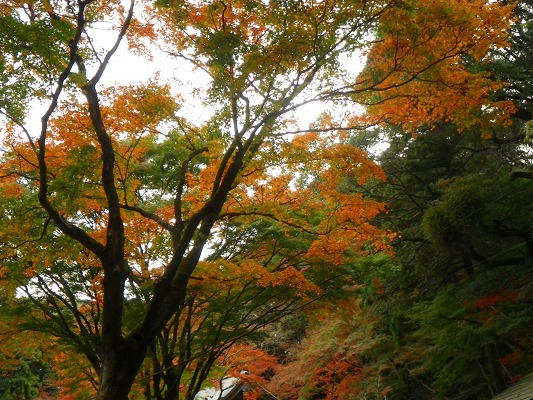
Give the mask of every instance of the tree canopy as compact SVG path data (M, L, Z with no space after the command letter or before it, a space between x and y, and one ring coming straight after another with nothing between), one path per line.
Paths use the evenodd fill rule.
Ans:
M514 268L509 275L509 292L492 301L475 298L481 292L494 297L485 269L493 265L504 276L508 256L520 265L531 258L530 225L520 207L510 208L496 201L511 193L516 204L527 204L529 181L505 180L510 164L515 177L529 176L526 150L519 145L505 146L508 131L528 131L512 119L528 111L527 89L513 89L511 63L528 55L526 18L531 6L473 0L441 1L292 1L150 1L80 0L74 2L8 1L0 5L0 112L3 118L0 175L0 295L2 314L13 322L14 331L38 333L59 354L72 354L72 374L85 384L71 396L118 400L130 398L191 399L213 375L250 369L249 379L265 380L277 364L264 345L275 326L287 317L309 312L309 318L329 320L331 304L337 304L357 321L371 321L366 329L352 329L350 322L331 319L333 332L343 337L333 343L304 387L339 399L370 372L393 371L387 362L372 363L366 354L390 354L402 342L379 331L384 326L410 337L422 334L436 346L425 349L437 366L446 332L425 330L446 305L460 309L486 341L471 349L482 368L493 366L500 345L516 346L508 339L529 323L527 308L514 306L524 289L520 282L530 269ZM164 51L170 59L208 77L207 83L188 94L179 90L180 75L164 83L156 72L143 82L103 84L109 64L119 57L122 41L138 56ZM426 266L444 270L446 287L401 308L371 315L371 307L414 290L413 281L423 277L426 288L439 287L438 277ZM377 160L360 141L371 141L372 126L390 137L390 148ZM298 124L297 113L316 102L327 109L307 128ZM516 327L499 320L486 333L485 314L503 302L502 314L517 321ZM462 370L460 360L439 374L422 376L444 386ZM205 106L204 118L192 119L183 111L200 99ZM422 178L412 168L436 158L444 165L425 166ZM403 263L410 257L430 257L435 254L431 263ZM426 245L411 253L410 234ZM482 136L503 147L486 152ZM371 387L375 395L394 392L382 384ZM333 374L327 369L339 361L344 367ZM447 285L450 274L459 280L456 285ZM411 311L409 324L397 322ZM319 330L314 335L316 341L328 334ZM363 58L367 62L360 73L357 64ZM465 151L448 152L450 144Z

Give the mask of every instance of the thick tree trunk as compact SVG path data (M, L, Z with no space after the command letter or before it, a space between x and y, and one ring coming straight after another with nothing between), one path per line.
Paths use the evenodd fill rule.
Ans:
M219 188L201 210L189 221L189 225L182 237L182 245L178 246L173 257L160 281L155 285L154 294L139 329L124 339L122 335L122 323L125 283L128 273L128 268L124 256L124 230L119 210L114 218L110 211L108 234L108 245L101 258L104 269L104 306L102 330L102 362L98 400L126 400L150 346L156 337L185 300L189 278L199 260L212 228L242 165L243 152L241 152L230 165L222 176ZM116 193L111 190L111 200ZM187 250L192 242L192 248Z
M103 354L103 359L98 396L98 400L128 400L128 396L140 368L145 357L147 349L142 343L134 343L135 339L129 339L129 341L124 341L120 348L109 350Z
M124 339L122 331L122 320L123 316L125 283L128 274L126 261L122 258L123 229L118 229L115 233L109 229L110 240L118 238L118 244L114 248L119 248L119 252L101 260L104 267L104 303L102 323L102 363L100 373L100 382L98 396L98 400L126 400L139 370L146 355L150 343L142 338L144 337L134 332Z

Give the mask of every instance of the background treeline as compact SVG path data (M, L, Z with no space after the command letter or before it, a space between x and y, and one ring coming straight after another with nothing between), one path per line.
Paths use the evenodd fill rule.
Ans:
M533 73L533 2L523 1L518 4L509 49L491 52L490 62L482 64L465 62L471 70L486 70L507 84L494 98L512 100L516 106L512 126L492 126L487 132L476 127L463 131L445 120L433 127L420 126L409 132L394 124L353 136L354 143L370 152L376 152L384 142L389 146L374 155L376 162L383 167L388 178L386 182L361 188L347 183L347 190L362 190L369 196L388 204L388 212L380 217L380 226L398 233L393 244L396 256L371 256L354 264L354 280L362 284L349 312L347 307L330 310L329 316L310 323L305 338L295 352L288 344L289 362L275 379L274 389L286 399L384 399L489 399L533 370L533 150L531 146L533 99L531 80Z

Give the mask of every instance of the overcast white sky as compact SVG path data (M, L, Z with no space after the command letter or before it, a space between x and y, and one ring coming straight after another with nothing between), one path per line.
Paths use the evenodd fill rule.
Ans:
M127 43L123 41L117 52L112 58L101 81L104 86L119 84L123 85L144 82L153 77L159 72L162 82L178 80L172 84L182 95L185 101L180 114L192 122L200 122L206 119L212 111L201 103L201 99L193 95L192 90L196 87L206 86L209 80L205 72L198 70L194 70L192 66L184 60L179 60L160 52L154 52L152 61L128 52ZM318 116L324 109L323 105L315 103L304 106L298 111L298 120L301 128L308 128L310 123L314 122Z

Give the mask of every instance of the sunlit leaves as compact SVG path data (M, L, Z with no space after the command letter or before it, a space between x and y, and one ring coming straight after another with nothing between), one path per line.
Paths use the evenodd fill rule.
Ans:
M52 89L52 83L65 65L65 59L68 49L67 43L73 32L72 26L68 21L49 17L52 12L50 3L45 1L22 5L17 2L8 2L2 5L2 10L0 14L0 45L3 51L0 57L0 109L11 117L21 120L26 115L28 102L35 97L42 98L49 94Z
M489 49L505 46L506 32L511 22L512 5L504 6L496 2L488 4L484 0L464 2L405 2L393 9L382 18L377 40L369 52L366 71L363 76L373 84L379 93L371 95L364 101L371 105L368 109L374 120L392 123L411 129L418 124L432 125L438 121L449 120L456 124L459 129L467 129L477 124L486 130L489 124L508 123L509 114L514 108L511 103L504 101L493 103L488 98L488 94L502 87L502 83L494 81L484 72L473 73L467 66L470 61L483 62Z
M243 179L241 192L235 205L236 209L229 209L230 212L257 213L269 216L275 220L284 221L287 226L317 235L308 253L308 257L324 257L335 264L341 263L342 255L347 249L356 248L374 240L377 247L386 248L384 235L365 223L384 210L383 205L366 200L358 193L343 192L340 187L344 179L351 177L362 183L370 179L384 179L382 171L367 158L365 154L353 146L334 142L315 134L309 134L295 137L292 142L284 144L279 154L283 158L271 159L260 159L263 167L270 165L274 176L268 176L269 170L259 170ZM284 159L288 160L287 164L279 161Z
M295 83L307 85L320 68L332 72L337 63L339 53L344 49L357 49L366 30L370 29L378 15L389 6L389 2L317 1L302 2L288 1L239 1L190 2L184 5L171 2L162 7L163 17L173 22L176 30L173 35L166 35L168 41L177 48L181 55L193 61L195 65L209 72L213 78L213 95L233 96L246 93L247 97L253 95L270 102L281 98L287 94L286 90ZM320 75L325 81L329 78L326 74Z

